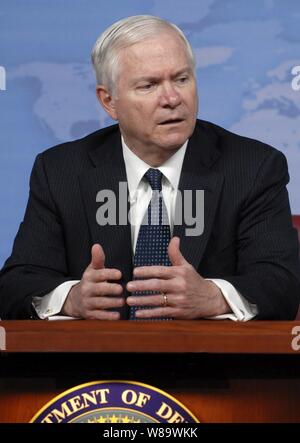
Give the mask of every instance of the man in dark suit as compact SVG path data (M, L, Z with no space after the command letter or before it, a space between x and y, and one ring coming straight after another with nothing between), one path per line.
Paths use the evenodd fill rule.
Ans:
M115 320L122 318L146 319L151 318L195 319L204 318L230 318L234 320L265 319L293 319L297 312L300 290L297 235L292 225L287 190L288 176L286 160L280 152L259 142L235 135L213 124L196 119L198 105L193 54L187 40L177 27L161 19L148 16L138 16L125 19L113 25L98 38L93 51L93 61L97 78L97 96L102 106L119 124L96 132L82 139L50 149L37 156L31 177L29 203L14 244L12 255L6 262L0 277L0 318L46 318L59 314L80 318ZM189 208L193 215L203 206L204 224L190 215L177 224L176 214L186 215L185 201L179 206L179 198L186 191L192 191L192 202ZM153 237L153 226L144 227L144 214L156 206L160 219L157 237ZM102 195L114 196L117 204L107 204ZM168 220L167 229L162 229L161 218L164 212ZM191 220L203 226L203 230L191 229ZM131 217L131 223L124 219L124 204ZM198 199L196 191L204 191L204 200ZM159 200L154 199L155 190L161 190ZM125 198L121 185L126 182ZM156 176L153 186L151 176Z

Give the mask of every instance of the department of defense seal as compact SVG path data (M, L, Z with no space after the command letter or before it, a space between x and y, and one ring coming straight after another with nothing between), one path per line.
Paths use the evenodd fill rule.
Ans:
M66 391L59 395L49 402L31 419L30 423L198 423L197 418L182 404L169 394L159 389L149 385L137 382L116 380L118 381L97 381L84 384L77 386Z

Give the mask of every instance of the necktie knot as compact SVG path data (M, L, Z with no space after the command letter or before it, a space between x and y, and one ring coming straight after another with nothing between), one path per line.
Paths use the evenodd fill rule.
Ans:
M162 177L163 175L160 170L152 168L149 168L145 174L144 176L145 176L149 183L152 189L152 190L156 190L161 191L162 187Z

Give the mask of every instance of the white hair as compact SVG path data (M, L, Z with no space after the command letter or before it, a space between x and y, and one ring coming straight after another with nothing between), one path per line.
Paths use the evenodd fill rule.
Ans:
M195 70L195 58L191 47L187 39L181 30L176 25L158 17L147 15L138 15L122 19L113 24L102 33L97 40L92 51L92 60L98 85L104 85L113 95L116 86L119 66L119 57L121 50L150 37L157 36L158 32L170 30L176 33L181 39L185 45L188 58L192 69Z

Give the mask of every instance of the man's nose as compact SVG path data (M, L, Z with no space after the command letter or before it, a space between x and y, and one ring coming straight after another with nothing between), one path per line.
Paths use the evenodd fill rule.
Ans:
M178 106L181 102L181 95L171 83L163 85L162 84L162 88L160 96L160 102L161 106L174 108Z

